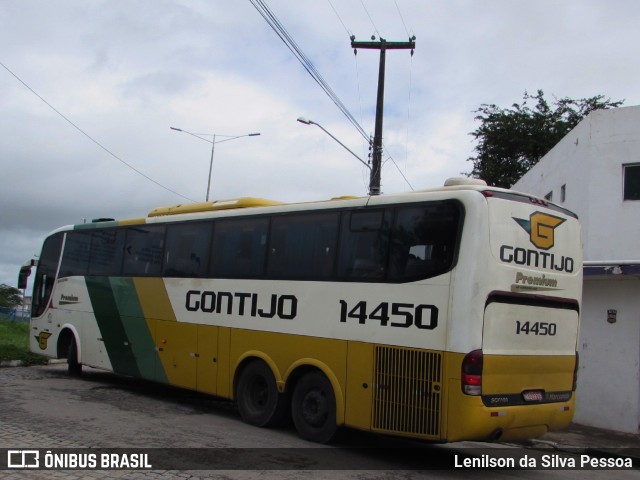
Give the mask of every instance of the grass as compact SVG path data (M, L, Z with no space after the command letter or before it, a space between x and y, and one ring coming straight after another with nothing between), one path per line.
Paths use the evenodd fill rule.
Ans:
M0 320L0 361L21 360L26 365L46 364L48 359L40 355L29 352L29 324L24 322Z

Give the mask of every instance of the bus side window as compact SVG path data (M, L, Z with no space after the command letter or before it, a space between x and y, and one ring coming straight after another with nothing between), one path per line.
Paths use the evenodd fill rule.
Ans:
M333 273L333 269L337 240L339 215L335 212L329 213L317 213L310 215L286 215L274 217L271 232L267 274L269 278L310 279L317 280L329 278Z
M164 226L135 226L127 229L124 253L123 274L127 276L159 276L161 273L164 248L164 236L165 230Z
M392 233L392 245L390 263L389 279L393 281L406 281L435 276L446 272L452 268L460 218L459 207L455 204L447 202L436 202L420 206L399 207L396 211L395 223Z
M84 276L89 274L89 264L91 241L91 232L87 231L73 231L67 233L61 265L59 274L60 278L74 276Z
M249 219L239 219L219 220L215 222L212 242L210 276L221 278L229 278L258 277L264 275L265 260L267 247L266 242L268 230L269 220L265 218L253 218Z
M338 276L342 278L355 279L381 279L385 277L388 252L388 220L384 217L390 215L383 210L364 210L348 212L343 215L340 255L338 266Z
M37 317L43 314L46 308L54 287L60 257L62 242L62 234L56 234L45 241L38 263L33 291L32 316Z
M123 254L124 238L125 231L121 229L100 229L93 231L91 243L91 252L89 266L89 275L120 275Z
M170 225L167 228L167 245L165 255L164 275L171 277L195 277L199 278L207 276L209 261L209 249L211 238L212 222L203 223L199 222Z

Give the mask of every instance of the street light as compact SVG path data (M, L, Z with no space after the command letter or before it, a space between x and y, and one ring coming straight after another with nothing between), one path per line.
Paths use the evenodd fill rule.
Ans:
M298 117L297 121L306 125L315 125L325 132L328 135L350 153L359 161L372 172L371 166L351 150L332 134L321 125L311 120L304 117ZM370 190L369 194L372 195L374 194L370 184Z
M211 143L211 155L209 169L208 181L205 201L209 202L209 196L211 185L212 169L215 147L216 144L225 142L245 137L252 137L262 135L259 133L252 133L234 136L215 134L198 134L174 127L170 127L171 130L182 132L197 138L206 142ZM212 140L208 140L207 138L203 138L203 135L212 136ZM216 141L216 137L227 137L221 140Z

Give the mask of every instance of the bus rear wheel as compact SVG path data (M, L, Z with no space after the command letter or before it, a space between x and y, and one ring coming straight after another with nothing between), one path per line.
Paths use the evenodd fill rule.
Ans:
M274 376L269 366L261 360L255 360L248 364L241 372L236 389L236 398L239 411L243 421L249 424L261 427L273 427L282 423L288 412L288 402L285 395L279 393Z
M335 395L331 383L324 374L318 371L314 371L304 375L295 386L292 402L292 415L294 424L298 433L301 438L318 443L329 443L338 430L336 422L336 406Z

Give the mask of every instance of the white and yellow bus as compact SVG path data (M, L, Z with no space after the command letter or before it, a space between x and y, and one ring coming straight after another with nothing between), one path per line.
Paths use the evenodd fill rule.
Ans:
M301 438L327 443L341 426L432 441L528 439L569 425L574 411L582 267L580 228L575 214L541 199L472 182L449 182L449 186L423 192L289 204L250 198L159 208L142 218L119 221L104 219L54 230L45 241L35 277L31 326L31 350L55 358L68 358L69 372L77 375L84 365L191 389L235 400L243 421L262 427L277 425L290 415ZM20 273L25 280L29 266Z

